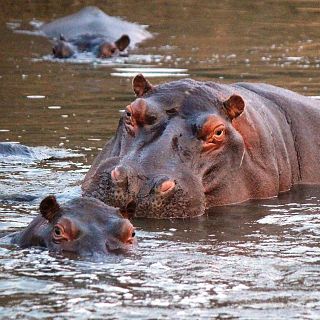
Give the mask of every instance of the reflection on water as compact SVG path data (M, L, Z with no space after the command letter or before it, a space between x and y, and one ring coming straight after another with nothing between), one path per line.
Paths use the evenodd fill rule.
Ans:
M265 82L285 87L310 96L319 97L320 69L320 30L318 1L192 1L125 1L109 2L89 1L109 14L147 25L155 37L143 43L126 57L104 60L82 56L59 64L50 57L51 44L46 38L12 32L16 29L31 29L30 22L48 21L75 12L89 3L82 1L47 1L45 5L37 1L27 1L21 11L21 3L3 0L1 4L0 25L2 48L0 55L0 140L18 142L32 146L49 146L44 152L57 152L51 147L69 149L86 157L73 157L66 155L49 160L45 157L31 160L0 161L0 234L22 229L36 215L39 202L46 194L55 193L63 201L78 195L80 182L96 154L116 129L120 111L132 100L131 74L143 72L156 84L189 74L193 79L220 81L227 83L241 81ZM249 319L263 318L280 319L318 319L320 312L320 251L319 246L320 226L320 189L316 187L300 187L275 199L215 209L206 216L190 220L169 221L135 220L139 246L125 256L112 256L89 261L53 255L37 248L19 250L4 242L0 245L0 313L2 318L54 318L162 319L167 318L190 319L234 318Z

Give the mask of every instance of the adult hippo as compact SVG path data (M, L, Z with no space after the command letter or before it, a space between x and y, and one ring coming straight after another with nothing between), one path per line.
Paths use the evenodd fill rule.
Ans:
M152 37L145 27L137 24L128 22L116 17L111 17L96 7L86 7L76 13L58 19L46 24L41 25L39 28L41 34L57 41L53 48L53 53L56 58L67 58L72 56L78 52L89 51L93 52L97 57L106 58L119 54L120 51L124 51L129 45L133 48L137 44L147 39Z
M121 117L116 134L105 146L94 162L86 176L82 187L84 195L89 195L99 199L108 204L116 206L138 217L169 218L174 217L188 217L202 215L207 208L243 202L250 199L260 199L274 197L281 193L289 190L295 184L320 184L320 102L285 89L265 84L238 83L229 85L185 79L154 86L141 75L137 75L133 81L133 88L138 98L128 106Z
M119 210L108 206L96 199L92 199L84 197L74 199L62 205L59 204L54 196L47 196L40 204L40 214L22 231L11 236L11 243L16 244L23 248L34 246L38 246L47 248L52 252L68 252L83 256L95 254L107 254L115 250L124 249L133 243L135 234L134 229L130 222L119 213Z

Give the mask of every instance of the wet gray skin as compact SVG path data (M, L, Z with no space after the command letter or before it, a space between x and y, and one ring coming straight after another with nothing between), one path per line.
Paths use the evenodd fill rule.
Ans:
M42 200L39 208L41 213L22 231L12 235L11 243L16 244L21 248L36 247L45 247L51 252L72 254L80 256L107 255L116 251L120 252L125 250L135 242L135 232L131 223L126 219L124 219L117 209L110 207L95 199L87 198L76 198L61 205L59 204L54 196L49 196Z

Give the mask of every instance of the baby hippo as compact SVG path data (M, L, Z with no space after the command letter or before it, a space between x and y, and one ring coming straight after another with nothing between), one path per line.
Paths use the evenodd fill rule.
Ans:
M76 198L62 205L58 203L55 197L51 195L42 200L39 208L41 213L22 231L14 234L12 237L11 242L18 245L23 248L34 246L46 247L50 252L67 252L82 256L90 256L94 254L108 254L113 251L120 251L127 248L135 242L135 232L131 223L120 214L118 209L108 206L96 199L84 197L80 198Z
M62 59L65 58L70 58L78 52L93 52L96 57L101 58L108 58L119 55L123 51L127 48L130 43L130 38L126 35L122 35L119 39L114 42L107 41L106 37L97 35L89 34L84 34L72 39L66 40L64 36L60 34L60 38L54 46L52 50L54 57Z

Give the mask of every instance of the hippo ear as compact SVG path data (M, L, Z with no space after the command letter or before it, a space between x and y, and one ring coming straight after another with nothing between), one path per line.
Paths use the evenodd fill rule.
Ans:
M244 100L243 100L241 96L237 95L233 95L223 103L224 109L229 118L232 120L236 118L240 115L241 115L244 110L245 106Z
M60 211L60 207L55 197L56 196L51 195L49 196L48 196L42 200L39 207L41 215L47 220L50 222L54 220L54 218L58 215Z
M130 39L128 35L122 35L116 42L115 40L115 44L117 48L121 51L122 51L126 49L130 43Z
M60 41L66 41L66 39L63 34L60 34L60 38L59 36Z
M141 97L142 96L146 93L152 90L155 87L147 80L146 80L142 74L137 74L139 75L136 75L132 82L133 88L134 91L137 97Z

